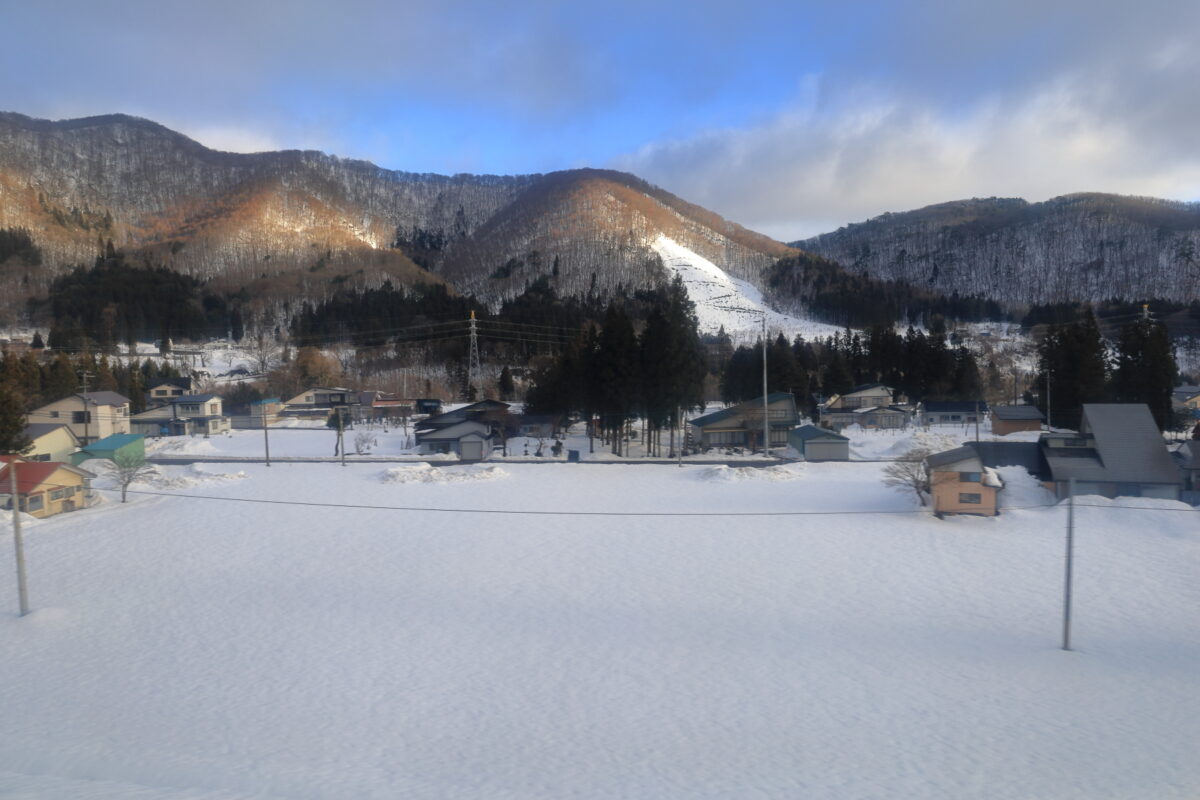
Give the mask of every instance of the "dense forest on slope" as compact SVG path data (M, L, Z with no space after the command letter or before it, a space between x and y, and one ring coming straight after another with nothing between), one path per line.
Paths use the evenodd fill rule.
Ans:
M164 266L232 292L249 286L256 315L273 315L277 324L286 323L285 298L301 297L318 303L348 283L360 289L446 282L455 290L496 306L523 293L524 287L555 266L556 290L565 295L653 287L665 279L651 245L658 235L667 235L738 276L758 283L763 269L792 250L623 172L589 169L521 176L409 174L310 151L239 154L217 152L152 122L120 115L56 122L0 113L0 226L25 228L41 251L43 266L0 303L47 291L55 276L92 260L109 240L132 261Z
M940 204L913 211L888 214L793 244L797 247L837 261L853 272L925 287L947 294L983 296L1010 305L1072 301L1164 299L1186 302L1200 295L1200 204L1101 194L1073 194L1038 203L1002 198L974 199Z
M878 279L848 271L828 259L805 252L778 260L766 273L765 280L775 297L786 303L799 303L813 318L838 325L859 328L897 323L925 324L935 316L964 321L1000 320L1007 318L1007 312L996 302L975 296L961 297L956 294L946 296L932 289L912 286L903 281Z

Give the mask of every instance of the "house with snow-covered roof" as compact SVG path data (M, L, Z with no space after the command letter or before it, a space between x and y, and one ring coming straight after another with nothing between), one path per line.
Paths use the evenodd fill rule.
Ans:
M975 449L969 446L963 446L944 452L930 455L925 460L929 493L932 497L934 513L940 516L946 514L968 514L994 517L998 512L998 494L1003 484L994 468L988 467Z

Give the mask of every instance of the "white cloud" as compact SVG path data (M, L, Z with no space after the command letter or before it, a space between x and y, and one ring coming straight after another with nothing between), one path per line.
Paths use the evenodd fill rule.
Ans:
M1098 191L1192 199L1200 196L1200 153L1185 147L1158 122L1180 111L1169 106L1122 113L1138 106L1134 82L1100 82L1092 75L1077 74L1049 80L1015 99L997 95L953 112L930 103L884 98L877 93L862 92L850 103L817 111L810 108L782 113L758 127L703 132L692 138L650 144L618 160L616 166L636 173L669 190L757 230L789 241L877 215L965 197L1016 196L1036 201L1071 192Z
M239 153L252 153L284 149L280 142L272 136L261 131L231 126L205 126L195 127L184 125L175 129L211 149Z

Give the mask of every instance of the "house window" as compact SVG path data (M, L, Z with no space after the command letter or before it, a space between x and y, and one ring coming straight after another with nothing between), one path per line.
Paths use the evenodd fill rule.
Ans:
M60 412L58 411L51 411L49 416L56 419L61 417L60 416Z
M959 504L982 504L981 494L979 493L959 493Z
M64 495L64 489L53 489L50 493L50 500L59 500L63 499Z
M33 461L47 462L51 460L51 455L48 453L44 453L42 454L37 454L29 458Z
M89 423L92 421L91 416L91 412L75 411L72 414L72 422L75 424L80 424Z
M23 506L27 506L25 510L30 511L42 510L44 501L42 493L28 497L27 503L23 503Z
M960 482L964 482L979 483L981 480L981 473L977 472L960 472Z

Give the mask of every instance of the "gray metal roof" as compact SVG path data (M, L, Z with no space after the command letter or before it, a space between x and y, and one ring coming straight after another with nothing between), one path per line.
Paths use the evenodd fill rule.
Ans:
M986 402L982 401L938 401L928 401L923 403L923 408L926 413L972 413L976 411L984 412L988 412L988 406Z
M997 419L1006 420L1044 420L1044 415L1037 407L1029 405L1012 405L1008 406L995 406L991 408L991 412Z
M69 426L61 423L30 423L25 426L23 434L30 439L35 439L50 433L59 428L64 428L74 436Z
M127 398L115 392L109 391L98 391L96 392L89 392L85 395L81 394L76 396L86 398L89 403L96 405L105 405L120 406L132 402Z
M822 429L810 424L807 424L794 429L790 435L806 442L820 439L842 441L849 441L848 437L843 436L826 429Z
M970 459L980 459L975 450L968 446L961 446L957 448L939 453L929 455L925 460L928 467L934 467L951 464Z
M487 424L473 420L465 420L443 428L416 432L416 438L418 442L456 440L468 435L476 435L488 438L491 434L490 428Z
M688 424L703 428L707 426L736 416L748 412L756 411L764 405L763 396L747 401L689 420ZM767 406L785 400L791 400L794 408L794 397L788 392L776 392L767 394L766 401Z
M1095 439L1094 457L1069 455L1055 452L1056 448L1042 448L1055 481L1073 478L1086 481L1132 483L1181 484L1181 478L1149 409L1145 404L1084 404L1081 433L1090 433Z
M1175 452L1175 457L1182 468L1187 469L1200 469L1200 440L1189 440L1181 445Z

